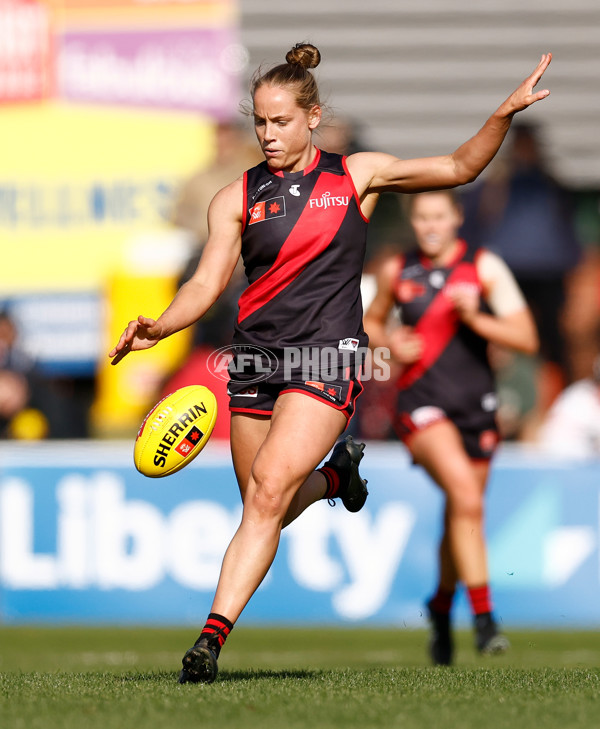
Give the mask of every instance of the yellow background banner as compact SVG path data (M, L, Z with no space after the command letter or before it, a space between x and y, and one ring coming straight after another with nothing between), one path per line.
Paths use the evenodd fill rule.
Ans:
M59 31L64 26L82 28L103 28L133 26L137 28L166 27L188 27L192 25L200 25L205 28L215 24L231 24L237 22L237 0L50 0L46 0L53 10Z
M127 241L137 234L169 228L166 220L174 189L192 171L205 165L211 159L213 124L193 116L166 112L119 110L49 103L39 106L16 106L5 108L0 116L0 234L3 264L0 268L0 289L3 295L35 291L98 289L115 269L121 267Z

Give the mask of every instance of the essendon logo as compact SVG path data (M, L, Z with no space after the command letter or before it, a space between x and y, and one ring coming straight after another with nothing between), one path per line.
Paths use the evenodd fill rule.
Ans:
M425 286L410 279L397 281L396 288L396 295L398 300L402 303L408 303L425 294Z
M342 390L341 386L337 385L326 385L324 392L327 395L331 398L340 400L341 398Z
M317 381L305 381L305 385L312 387L318 390L332 399L341 399L342 390L341 386L337 385L333 385L327 384Z
M204 434L200 430L198 427L194 426L187 433L179 444L174 448L181 456L187 456L190 452L201 440Z
M250 217L249 223L250 225L277 217L281 217L286 215L285 202L284 196L279 196L274 198L256 203L249 211Z
M499 440L498 434L493 430L487 430L481 432L479 438L479 447L484 453L488 453L493 451L497 445Z

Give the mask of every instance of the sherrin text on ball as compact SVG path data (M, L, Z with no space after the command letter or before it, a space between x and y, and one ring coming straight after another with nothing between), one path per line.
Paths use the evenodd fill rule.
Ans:
M195 458L208 442L216 421L217 413L217 403L214 394L207 387L200 385L193 385L178 389L158 402L145 417L137 436L134 449L134 462L138 471L146 476L154 478L167 476L181 469Z

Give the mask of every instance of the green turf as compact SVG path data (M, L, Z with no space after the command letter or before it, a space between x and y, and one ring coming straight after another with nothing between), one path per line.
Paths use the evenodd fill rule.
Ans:
M176 682L181 656L196 636L191 630L0 628L0 725L3 729L140 727L146 729L194 726L224 729L255 727L262 729L338 728L471 729L486 727L561 729L596 727L600 724L600 633L509 632L513 649L504 657L484 659L475 655L470 633L459 633L456 668L430 668L424 653L426 634L418 630L259 630L238 626L230 637L220 660L221 672L215 685L180 685Z

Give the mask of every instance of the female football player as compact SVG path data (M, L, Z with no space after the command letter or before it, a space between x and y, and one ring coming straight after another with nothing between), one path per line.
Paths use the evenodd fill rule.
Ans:
M405 161L383 153L357 153L346 158L319 150L312 144L312 134L321 121L322 110L317 83L310 70L320 63L320 52L311 44L298 44L287 54L285 63L254 75L251 87L252 111L257 138L266 160L217 193L208 209L209 236L196 272L157 321L141 316L129 323L110 355L116 364L127 352L146 349L199 320L223 292L241 253L249 284L241 297L233 342L235 354L230 370L232 458L243 501L242 521L225 554L211 614L196 644L184 656L180 681L211 682L216 675L218 652L241 612L267 573L278 547L281 529L317 499L340 497L347 508L356 512L364 503L368 492L357 471L363 448L348 437L337 445L325 467L315 471L345 428L362 388L359 382L360 354L368 342L362 326L360 283L367 223L381 191L412 192L423 189L452 187L474 180L496 154L516 113L548 95L549 91L533 91L552 58L545 53L533 73L502 103L477 134L450 155ZM266 360L256 363L256 353L267 350Z
M487 355L488 342L532 354L537 350L538 340L532 316L510 270L497 255L468 245L456 235L462 222L461 209L453 190L418 193L409 200L410 219L418 247L404 256L392 257L380 270L376 295L364 319L372 347L388 343L392 355L402 367L398 383L396 430L412 455L414 462L422 466L445 494L444 528L439 551L439 580L437 591L427 605L432 628L431 655L435 664L448 665L452 662L453 643L450 625L450 610L457 582L466 586L474 618L477 650L485 654L505 652L508 640L499 632L492 613L484 535L484 497L491 457L498 441L494 379ZM390 312L396 307L402 322L389 328Z

